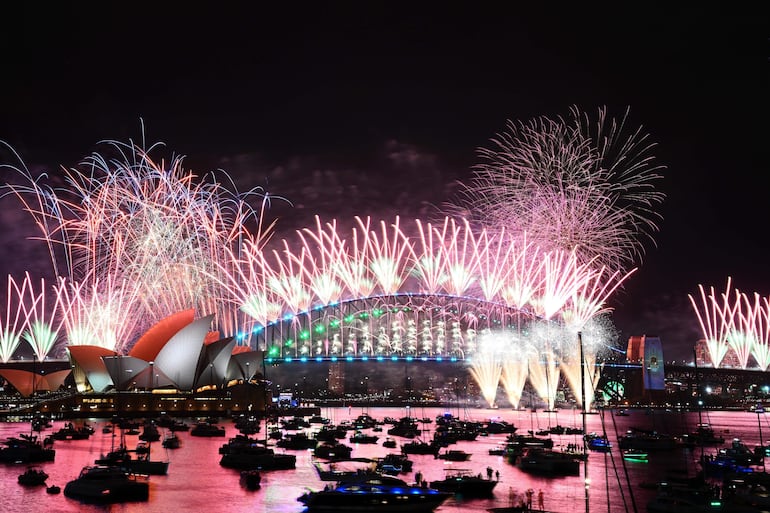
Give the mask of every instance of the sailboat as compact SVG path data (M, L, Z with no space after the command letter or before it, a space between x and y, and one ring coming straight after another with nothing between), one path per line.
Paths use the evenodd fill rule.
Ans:
M131 450L127 449L125 441L125 432L121 429L121 443L116 449L114 446L115 435L113 430L113 446L111 451L100 458L95 460L95 464L119 467L133 474L156 475L166 475L168 471L169 461L151 460L151 443L147 443L147 450L139 453L135 450Z

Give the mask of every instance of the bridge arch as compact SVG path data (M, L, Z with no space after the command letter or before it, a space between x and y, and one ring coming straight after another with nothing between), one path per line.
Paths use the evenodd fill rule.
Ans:
M268 359L321 358L370 358L399 356L438 359L444 358L465 359L475 354L479 337L483 334L505 329L512 333L526 330L536 317L533 313L503 304L470 297L445 294L400 293L357 298L315 308L296 314L290 314L252 330L249 342L252 348L265 350Z

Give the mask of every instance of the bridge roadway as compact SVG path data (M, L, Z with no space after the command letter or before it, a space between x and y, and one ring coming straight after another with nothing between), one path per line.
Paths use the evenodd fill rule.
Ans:
M730 402L748 402L770 397L770 373L757 370L747 370L728 368L695 367L691 365L677 365L665 364L666 391L644 391L641 365L630 363L605 363L599 387L603 389L611 382L623 384L625 401L642 403L671 404L679 403L687 405L701 399L705 405L719 405ZM265 362L274 365L293 365L338 362L344 365L378 361L397 362L411 366L429 362L434 364L442 362L446 365L456 366L465 364L462 358L450 357L395 356L355 357L268 358ZM29 360L18 360L0 364L0 369L6 368L23 370L43 374L71 368L69 360L51 360L40 362ZM613 398L620 401L621 397Z

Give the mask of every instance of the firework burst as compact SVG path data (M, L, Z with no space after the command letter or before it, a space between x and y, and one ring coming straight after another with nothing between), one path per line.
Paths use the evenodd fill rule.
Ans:
M643 239L652 239L660 216L656 210L665 196L655 189L662 167L656 164L651 152L653 146L641 129L628 130L625 116L618 120L608 118L604 109L599 110L598 120L592 122L586 114L573 109L569 119L541 117L529 122L509 122L506 131L493 138L490 147L479 150L483 162L476 167L474 178L464 189L458 202L448 210L472 219L474 223L493 230L504 228L513 238L525 231L541 250L577 251L581 263L595 259L612 270L621 270L643 255Z

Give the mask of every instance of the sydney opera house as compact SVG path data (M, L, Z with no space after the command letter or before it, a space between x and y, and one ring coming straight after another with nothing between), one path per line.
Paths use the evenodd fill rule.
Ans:
M51 398L36 403L39 411L64 416L122 414L173 413L177 411L186 415L263 411L265 407L265 390L262 371L263 352L236 345L234 337L221 338L218 332L210 331L213 315L194 319L194 310L179 312L160 321L144 333L125 356L100 346L68 345L69 368L47 372L15 368L0 368L0 376L6 380L25 398L43 391L59 391L67 381L79 394L50 394Z

